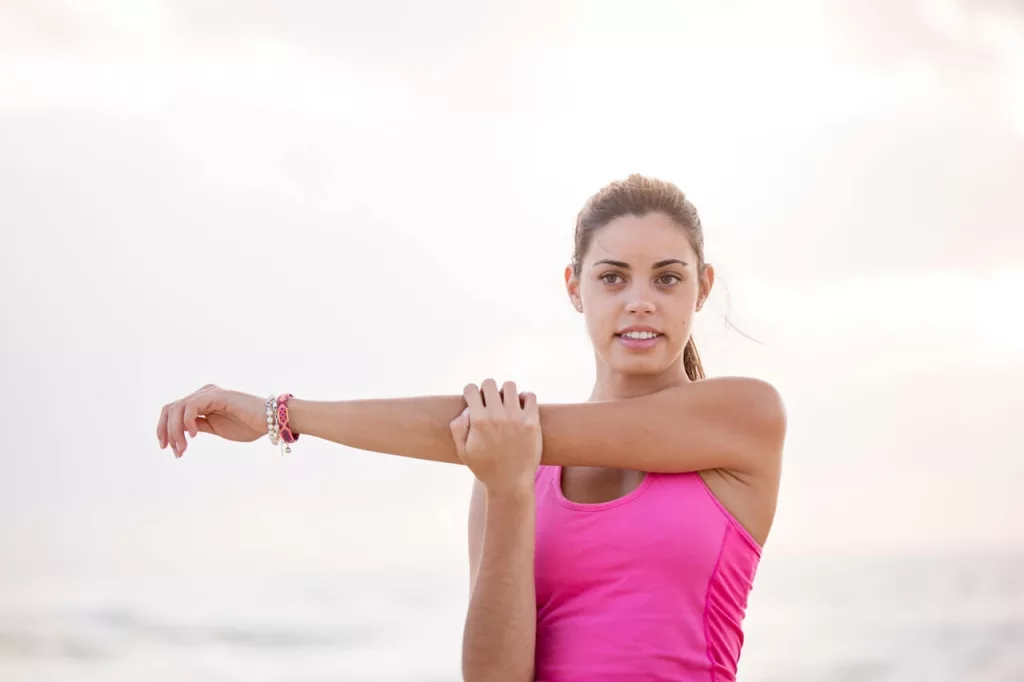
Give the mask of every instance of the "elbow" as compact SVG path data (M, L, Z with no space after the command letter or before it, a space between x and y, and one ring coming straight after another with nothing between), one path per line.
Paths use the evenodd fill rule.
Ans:
M730 388L720 394L724 400L711 408L726 416L719 422L722 443L727 443L722 449L728 453L732 467L738 470L761 469L768 467L773 471L777 469L785 442L788 425L787 409L780 393L771 383L756 379L733 380ZM722 386L728 385L723 381Z
M787 428L787 413L785 403L778 389L768 382L758 379L742 379L732 385L737 389L722 395L728 397L728 407L722 411L731 415L730 423L743 424L743 429L763 441L770 441L783 439Z
M766 437L772 444L780 447L784 441L787 430L788 417L785 403L779 391L769 383L762 382L760 389L761 393L758 402L758 408L759 420Z
M742 448L744 457L752 457L753 462L748 462L748 466L777 473L780 467L788 428L788 418L785 404L778 390L769 384L762 382L754 388L756 397L749 406L747 437Z

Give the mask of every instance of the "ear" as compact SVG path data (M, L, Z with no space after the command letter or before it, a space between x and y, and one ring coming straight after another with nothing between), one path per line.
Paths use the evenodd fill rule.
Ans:
M579 282L573 271L572 265L566 266L564 274L566 289L569 296L570 300L574 307L578 312L582 312L582 303L579 292Z
M704 274L701 280L698 296L696 310L700 311L709 296L715 281L715 272L714 267L710 264L706 264L704 270Z

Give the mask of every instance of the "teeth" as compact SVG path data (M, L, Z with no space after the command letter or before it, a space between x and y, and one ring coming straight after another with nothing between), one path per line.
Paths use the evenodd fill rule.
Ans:
M643 331L630 331L622 334L623 337L633 339L641 340L652 339L659 335L653 332Z

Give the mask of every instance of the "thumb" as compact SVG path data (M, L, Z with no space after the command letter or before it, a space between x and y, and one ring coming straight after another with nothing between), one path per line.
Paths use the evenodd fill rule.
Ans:
M465 451L465 445L467 440L470 427L469 408L467 407L460 415L450 422L450 428L457 453L462 457Z

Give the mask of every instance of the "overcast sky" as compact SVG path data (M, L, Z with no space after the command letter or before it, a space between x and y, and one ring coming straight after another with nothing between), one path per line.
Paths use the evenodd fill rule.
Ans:
M0 460L0 571L12 574L125 566L309 562L357 569L383 565L463 570L469 474L460 468L372 455L305 440L284 460L265 442L244 446L202 440L180 461L157 449L153 428L161 405L210 381L263 395L280 390L321 399L458 393L467 381L512 378L547 401L583 400L589 393L594 367L582 324L564 296L562 269L570 257L575 214L586 197L610 180L638 171L675 181L696 204L706 227L706 253L721 277L695 335L710 373L759 375L780 386L791 414L784 480L770 551L954 551L1021 545L1024 405L1024 228L1024 11L1010 1L631 3L403 1L373 3L111 0L8 0L0 5L0 260L5 453Z

